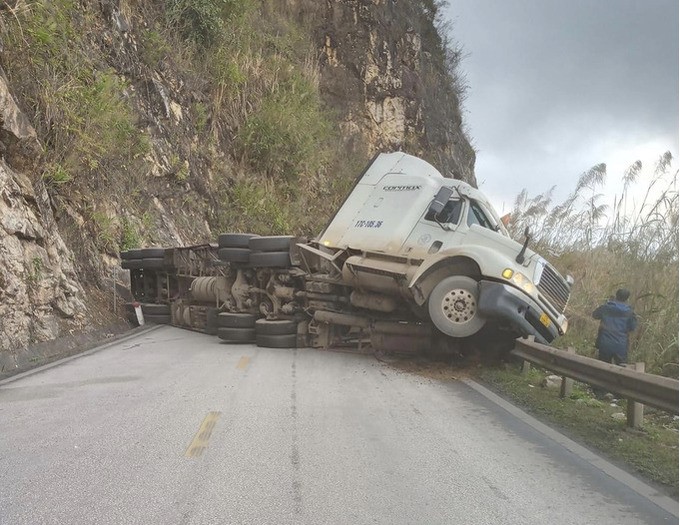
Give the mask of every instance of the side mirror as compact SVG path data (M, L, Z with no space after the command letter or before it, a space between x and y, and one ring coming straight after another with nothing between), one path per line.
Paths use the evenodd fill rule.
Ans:
M441 187L437 193L432 203L430 204L429 211L434 213L435 216L443 210L449 199L453 193L453 189L446 187Z

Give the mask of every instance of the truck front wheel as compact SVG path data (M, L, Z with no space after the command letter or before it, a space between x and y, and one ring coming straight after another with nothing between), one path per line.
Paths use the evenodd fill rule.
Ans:
M475 334L484 326L487 319L479 314L478 301L479 297L478 284L474 279L466 276L452 276L444 279L434 287L428 299L428 310L433 324L442 332L452 337L462 338Z

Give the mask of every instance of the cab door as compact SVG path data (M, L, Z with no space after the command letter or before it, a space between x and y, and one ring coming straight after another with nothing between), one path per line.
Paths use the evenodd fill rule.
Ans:
M456 197L450 199L439 214L427 210L416 224L402 247L402 253L413 256L422 256L436 253L445 247L449 247L461 243L465 235L464 229L460 227L466 214L467 201Z

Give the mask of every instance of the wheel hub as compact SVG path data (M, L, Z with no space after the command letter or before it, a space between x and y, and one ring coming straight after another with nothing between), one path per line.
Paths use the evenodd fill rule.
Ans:
M442 310L447 319L454 324L462 324L470 321L475 316L477 307L476 300L472 293L464 289L459 289L450 290L444 297L442 301Z

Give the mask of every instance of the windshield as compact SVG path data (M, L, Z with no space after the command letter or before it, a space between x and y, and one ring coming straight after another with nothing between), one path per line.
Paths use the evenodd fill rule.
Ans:
M483 227L493 230L495 229L491 222L487 217L484 211L481 207L477 201L471 201L469 209L467 219L467 223L469 227L473 224L477 224Z
M509 237L508 233L502 223L498 218L497 215L481 202L475 200L471 200L468 210L467 219L467 225L477 224L483 227L502 234Z

